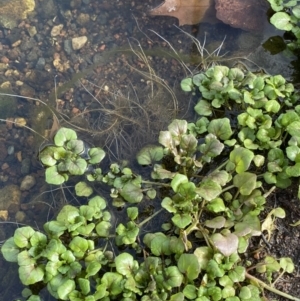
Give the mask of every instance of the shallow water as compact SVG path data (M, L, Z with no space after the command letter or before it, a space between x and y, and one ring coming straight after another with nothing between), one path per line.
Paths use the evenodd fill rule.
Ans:
M80 129L80 136L89 142L101 146L107 146L109 157L113 160L128 158L134 161L134 154L144 143L156 141L158 132L166 127L171 118L183 116L193 119L193 113L190 109L192 100L179 90L179 83L182 78L201 69L201 61L195 45L191 39L174 24L179 24L176 19L169 17L150 17L147 12L150 8L160 4L158 0L140 3L128 0L118 1L77 0L69 1L46 1L36 0L36 9L25 20L17 22L19 26L9 30L2 27L0 38L0 77L2 85L13 94L21 96L6 99L17 104L1 117L13 121L18 117L25 118L27 125L37 131L39 135L23 127L17 127L9 122L1 124L0 141L0 189L14 184L17 190L26 175L33 176L37 183L29 190L20 190L19 205L6 209L8 213L7 221L13 222L17 220L22 223L40 227L46 220L51 218L65 202L77 202L66 189L63 195L59 189L44 184L43 169L37 157L40 144L49 133L53 122L52 112L60 113L59 118L62 124L66 126L69 122ZM292 79L297 72L290 64L296 58L283 52L273 55L262 46L273 36L282 36L282 32L276 30L268 24L266 15L266 25L260 34L253 34L219 23L215 24L203 23L193 26L185 26L181 29L194 36L209 51L205 58L223 43L218 56L214 61L232 65L241 62L253 69L263 69L272 74L280 73ZM0 300L13 300L21 295L22 287L17 279L9 276L0 285ZM4 240L12 235L16 225L0 224L0 239ZM79 50L72 50L72 39L79 36L87 36L87 43ZM117 127L111 128L113 109L120 115L130 117L126 122L120 122ZM0 262L0 275L7 275L8 269L15 277L16 265ZM64 25L58 35L50 32L59 25ZM144 117L149 116L151 133L145 125ZM164 86L164 82L175 94L175 96ZM45 104L29 98L41 99ZM153 80L159 83L152 86ZM173 52L171 46L176 50L177 54Z

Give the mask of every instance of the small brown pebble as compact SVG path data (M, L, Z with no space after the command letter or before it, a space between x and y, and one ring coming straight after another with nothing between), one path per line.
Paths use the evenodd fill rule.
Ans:
M4 170L8 169L9 167L8 163L4 163L3 165L2 163L1 169Z
M80 111L78 108L74 107L72 110L72 113L76 115L81 112Z
M5 64L8 64L9 63L9 59L5 56L1 57L1 62Z

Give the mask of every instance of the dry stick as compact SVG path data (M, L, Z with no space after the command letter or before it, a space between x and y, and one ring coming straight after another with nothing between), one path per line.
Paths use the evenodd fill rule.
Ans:
M246 272L245 277L253 281L258 285L276 294L291 300L298 301L300 301L300 299L296 297L290 295L268 285L262 281Z

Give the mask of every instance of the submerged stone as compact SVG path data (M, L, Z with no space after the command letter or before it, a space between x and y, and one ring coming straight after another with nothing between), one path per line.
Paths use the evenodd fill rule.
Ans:
M26 18L27 17L27 13L33 11L35 7L35 1L33 0L0 0L0 25L3 27L11 29L17 26L19 21Z

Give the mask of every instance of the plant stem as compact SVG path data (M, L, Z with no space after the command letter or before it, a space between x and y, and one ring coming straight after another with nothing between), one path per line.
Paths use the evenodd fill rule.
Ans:
M142 222L136 225L140 228L141 227L150 220L158 214L164 210L163 208L159 210L144 220Z
M268 285L262 281L246 272L245 277L253 281L258 285L276 294L291 300L296 301L300 301L300 299L296 297L290 295L286 293L280 291L275 288L272 287Z
M149 184L154 185L166 187L170 188L172 186L169 184L159 183L151 181L143 180L140 182L144 184Z
M226 166L226 164L230 161L228 160L227 160L224 162L213 171L214 173L214 171L218 171L225 166Z

